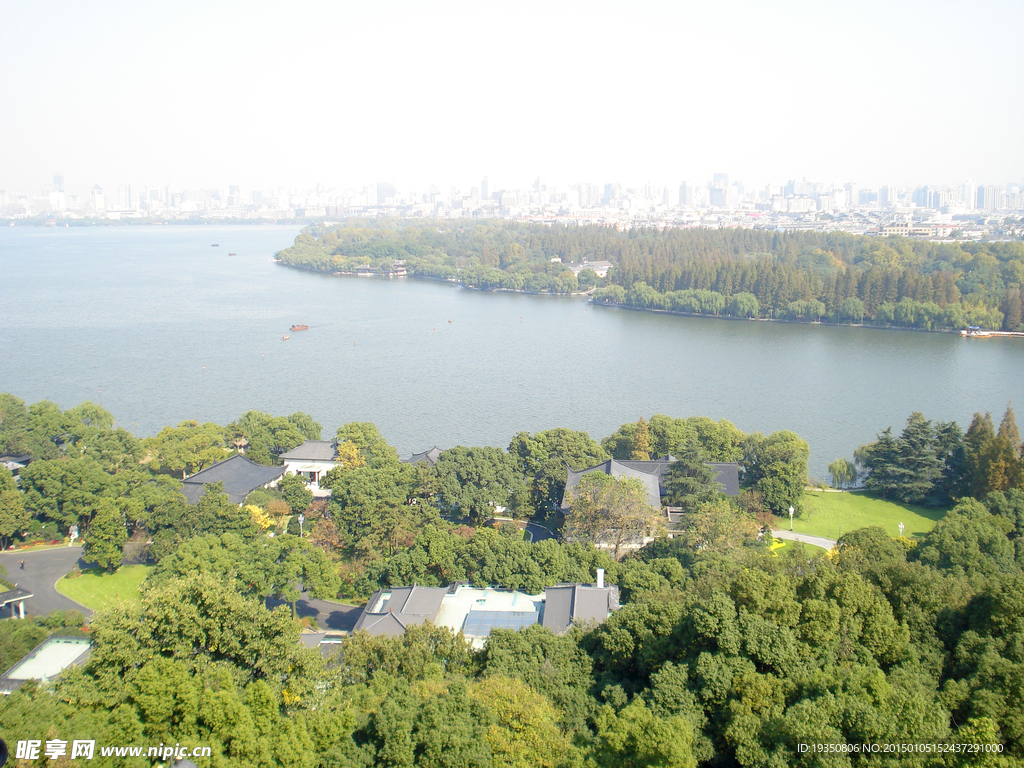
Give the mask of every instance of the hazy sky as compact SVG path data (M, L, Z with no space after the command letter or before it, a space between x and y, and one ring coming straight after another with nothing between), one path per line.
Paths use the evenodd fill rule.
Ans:
M37 193L60 171L70 192L125 183L195 187L349 185L385 180L404 185L471 186L490 173L494 186L528 186L537 175L554 184L583 181L631 184L701 182L720 170L753 186L795 178L860 182L865 185L1024 181L1024 2L1020 0L918 0L631 2L272 2L223 0L138 2L0 0L0 190Z

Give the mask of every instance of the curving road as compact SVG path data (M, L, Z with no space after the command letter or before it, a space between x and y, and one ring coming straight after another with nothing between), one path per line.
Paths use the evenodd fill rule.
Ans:
M530 541L535 543L547 539L555 538L555 535L548 528L536 523L530 522L526 524L526 530L530 536Z
M313 598L308 592L303 592L300 598L295 605L296 617L314 617L319 628L324 630L343 631L352 631L357 620L362 610L362 606L346 606ZM271 609L283 605L289 608L289 604L275 598L268 598L266 602L267 608Z
M783 530L773 530L771 535L775 538L804 543L820 547L826 550L830 550L836 546L837 542L831 539Z
M89 609L58 593L54 586L56 582L75 567L86 567L80 560L83 548L78 546L31 551L12 551L0 553L0 563L6 571L6 579L21 588L31 591L34 597L25 601L26 615L45 615L58 610L78 610L88 618L92 613ZM24 561L24 570L20 566L20 561Z

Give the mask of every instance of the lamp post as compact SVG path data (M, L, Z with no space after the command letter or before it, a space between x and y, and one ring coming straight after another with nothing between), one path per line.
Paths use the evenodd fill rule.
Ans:
M793 506L790 506L789 510L789 514L791 525L791 529L790 527L791 533L793 530L793 519L795 510Z
M303 535L302 529L304 521L305 520L304 516L301 512L297 518L299 524L300 530L300 539Z

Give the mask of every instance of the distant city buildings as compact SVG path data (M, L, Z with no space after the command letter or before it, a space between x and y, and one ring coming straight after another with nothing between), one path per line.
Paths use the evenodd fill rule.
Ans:
M708 182L683 181L665 186L649 182L635 186L587 181L556 187L538 176L527 189L498 186L491 176L482 176L479 187L439 189L432 185L422 190L403 188L388 180L356 188L337 188L323 185L301 190L278 187L247 189L235 183L219 189L179 189L173 186L120 184L108 191L95 184L86 193L67 191L63 175L53 175L52 185L33 195L0 190L0 219L55 223L83 219L178 221L205 220L242 221L290 221L382 216L447 219L502 219L628 228L741 227L789 231L804 229L904 235L912 237L977 239L1021 236L1020 214L1024 211L1024 184L980 184L971 179L952 187L884 185L873 189L854 182L830 183L793 179L754 190L723 172L716 172Z

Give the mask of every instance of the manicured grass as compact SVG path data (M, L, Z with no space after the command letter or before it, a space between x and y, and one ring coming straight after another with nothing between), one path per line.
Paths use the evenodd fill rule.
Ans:
M139 587L155 566L141 565L121 566L113 575L99 569L91 568L84 571L77 577L65 577L57 581L55 587L59 593L93 610L100 610L114 605L120 601L137 603L140 599Z
M780 539L776 539L771 546L772 557L778 557L780 551L784 549L788 546L797 543ZM827 553L827 549L803 542L799 542L809 556Z
M855 529L872 526L880 526L892 537L899 537L899 522L905 523L904 537L920 537L927 533L948 510L943 508L929 508L892 502L873 497L863 492L849 492L837 493L818 491L806 491L804 499L804 511L802 516L794 520L793 528L795 532L835 539ZM784 520L778 527L788 529L788 520Z

